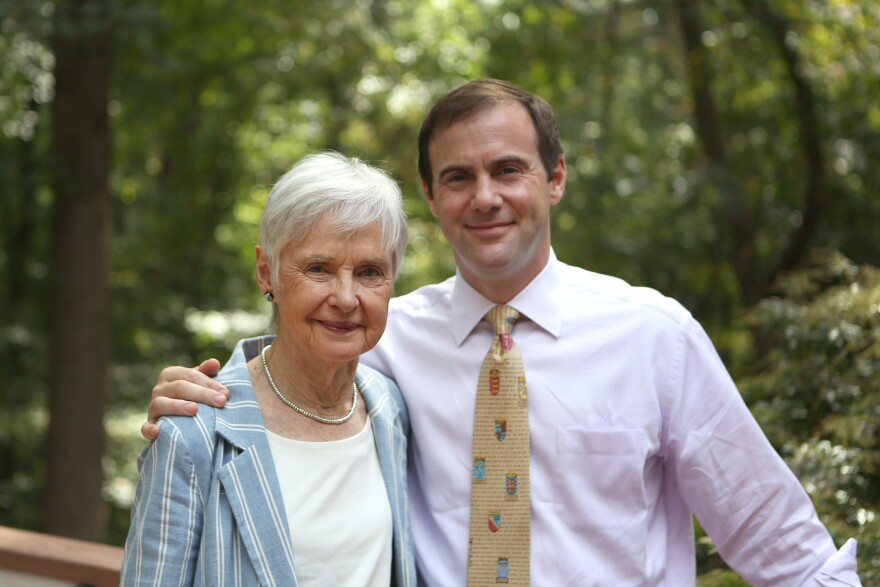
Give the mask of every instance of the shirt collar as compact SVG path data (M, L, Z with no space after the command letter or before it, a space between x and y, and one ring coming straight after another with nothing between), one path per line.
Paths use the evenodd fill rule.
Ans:
M533 280L507 304L556 338L560 336L562 325L562 304L558 303L557 297L560 291L560 268L554 251L551 249L547 265ZM472 287L461 275L457 273L451 299L451 328L456 345L460 346L487 312L496 304L486 298Z

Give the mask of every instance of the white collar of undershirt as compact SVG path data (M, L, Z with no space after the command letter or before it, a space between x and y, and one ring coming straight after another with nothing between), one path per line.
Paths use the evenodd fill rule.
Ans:
M521 291L507 304L555 337L559 338L562 327L562 304L556 299L560 292L560 268L554 251L551 249L548 261L543 270ZM488 311L496 304L486 298L471 286L461 275L457 273L451 299L451 327L456 345L460 346Z

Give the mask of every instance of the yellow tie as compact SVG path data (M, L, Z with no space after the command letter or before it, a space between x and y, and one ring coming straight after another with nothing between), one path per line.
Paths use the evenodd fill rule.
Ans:
M529 428L527 390L521 355L509 334L520 313L507 306L495 306L485 316L495 327L495 338L482 366L479 378L475 412L470 529L470 542L467 586L483 587L500 583L510 585L529 585L530 571Z

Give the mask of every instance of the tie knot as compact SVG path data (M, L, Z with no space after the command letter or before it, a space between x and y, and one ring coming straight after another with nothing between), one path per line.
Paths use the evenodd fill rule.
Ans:
M514 325L518 319L520 315L518 311L506 305L499 305L494 307L487 312L486 317L492 324L495 330L495 335L510 334Z

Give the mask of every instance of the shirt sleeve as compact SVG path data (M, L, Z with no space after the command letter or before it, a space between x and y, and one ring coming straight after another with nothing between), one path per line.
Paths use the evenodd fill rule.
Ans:
M840 587L844 586L857 587L862 584L857 575L857 563L856 559L857 543L855 539L849 539L838 552L833 555L823 566L818 573L807 582L804 587Z
M724 560L753 586L781 586L860 585L855 573L854 544L837 553L830 535L820 521L813 505L800 483L771 445L748 409L704 330L691 319L685 327L675 365L667 418L667 460L684 502L712 539Z
M158 438L147 446L138 457L139 475L132 511L132 519L124 550L121 584L126 586L145 585L189 586L193 584L202 528L203 508L193 461L184 438L170 419L162 418L159 423L162 429Z

